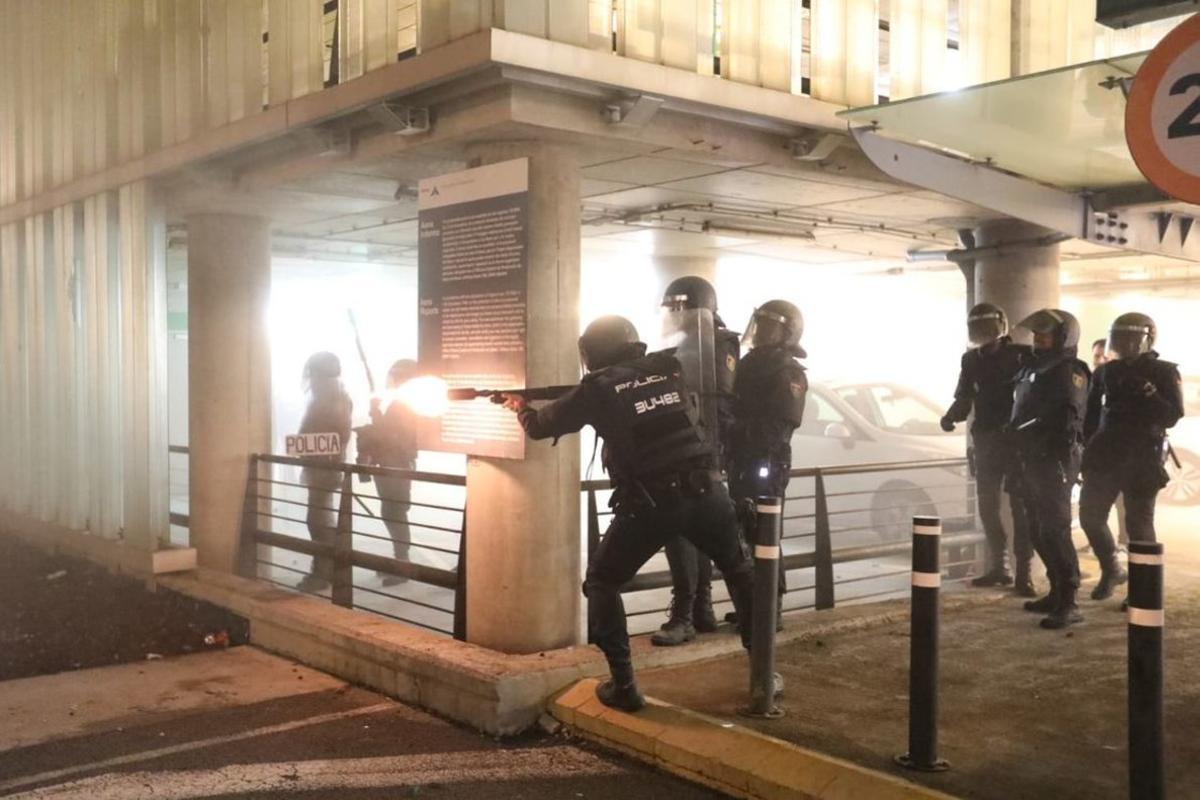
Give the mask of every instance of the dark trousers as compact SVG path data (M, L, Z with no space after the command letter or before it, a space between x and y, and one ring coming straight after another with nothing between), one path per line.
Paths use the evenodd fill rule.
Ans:
M739 541L735 513L727 491L721 483L715 483L709 492L699 497L684 497L670 503L660 503L655 507L639 507L635 510L618 510L589 564L584 589L591 607L592 639L603 652L612 667L631 663L625 612L620 591L634 576L645 562L674 537L684 537L721 569L740 619L752 619L752 566ZM742 644L749 646L750 625L743 625Z
M1157 477L1160 468L1158 464L1143 465L1129 460L1105 469L1091 469L1085 474L1080 499L1080 523L1097 558L1104 564L1115 555L1116 543L1108 522L1109 514L1119 495L1123 495L1125 511L1124 517L1130 541L1155 542L1154 514L1157 496L1161 487L1147 478L1147 474Z
M377 476L376 480L377 488L381 503L381 516L392 541L394 556L397 560L408 561L411 538L408 520L411 492L411 480L404 478Z
M1006 477L1013 473L1013 456L1011 448L998 433L981 433L973 436L976 491L979 513L985 534L989 553L988 571L1005 569L1008 544L1008 539L1001 516L1001 507ZM1011 493L1009 499L1013 522L1012 542L1018 574L1027 574L1034 551L1024 504Z
M306 521L310 537L315 542L324 543L333 546L337 537L337 509L334 497L340 485L340 474L329 470L321 470L313 469L307 478L308 486L308 499ZM333 575L333 563L331 558L314 556L312 563L312 576L331 582Z
M734 503L740 507L744 504L753 503L761 496L778 497L783 501L790 481L790 464L778 466L767 479L759 478L756 466L740 466L736 464L731 470L729 487ZM787 570L781 542L781 547L778 570L778 582L779 608L783 610L783 598L787 589ZM756 529L753 515L748 515L741 520L741 532L745 543L751 548L755 545Z
M1033 548L1045 565L1052 588L1076 590L1080 581L1078 557L1071 538L1071 493L1075 475L1074 470L1062 468L1057 461L1047 459L1027 459L1021 472L1019 498L1024 506Z
M671 575L673 601L672 616L690 618L698 595L702 593L707 596L711 594L712 564L710 558L704 555L686 538L679 536L667 541L664 547Z

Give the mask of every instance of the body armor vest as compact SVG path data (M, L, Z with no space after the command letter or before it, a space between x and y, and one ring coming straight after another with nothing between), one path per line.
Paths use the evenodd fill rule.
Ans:
M604 441L604 464L614 479L638 478L699 467L711 467L714 459L712 446L704 437L695 412L690 403L678 360L664 353L651 353L641 358L621 363L586 376L582 381L595 385L601 404L594 425Z

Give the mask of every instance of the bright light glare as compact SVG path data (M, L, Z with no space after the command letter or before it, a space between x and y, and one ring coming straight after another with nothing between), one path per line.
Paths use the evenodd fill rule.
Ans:
M395 397L407 405L418 415L424 417L440 417L447 411L449 404L447 382L435 376L419 376L402 384L394 390Z

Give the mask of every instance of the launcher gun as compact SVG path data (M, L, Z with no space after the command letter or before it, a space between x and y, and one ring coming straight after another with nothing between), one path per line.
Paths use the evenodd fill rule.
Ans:
M555 400L577 387L573 385L514 389L496 389L455 388L448 390L448 399L452 401L464 401L487 397L492 403L499 404L504 403L504 395L508 394L521 396L527 400Z

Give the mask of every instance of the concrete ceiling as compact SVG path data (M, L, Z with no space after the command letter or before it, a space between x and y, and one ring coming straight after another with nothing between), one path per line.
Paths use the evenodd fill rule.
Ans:
M894 269L906 267L905 253L915 250L944 250L958 246L958 231L999 215L984 208L887 180L848 142L819 164L791 159L787 136L729 119L661 111L647 130L631 132L601 123L596 98L544 89L512 90L483 83L472 95L452 98L454 113L444 111L433 134L416 137L381 136L363 116L347 124L357 138L353 154L318 152L304 136L261 144L219 165L184 171L167 184L169 218L177 225L198 209L269 215L274 221L274 244L280 254L416 265L416 186L421 179L465 168L469 145L497 139L530 137L571 144L581 163L584 253L655 254L702 257L757 256L808 266L828 265L846 269ZM1063 258L1082 283L1094 269L1096 279L1124 279L1142 268L1161 280L1192 273L1190 263L1123 253L1073 240L1062 245ZM910 269L956 268L925 263Z

